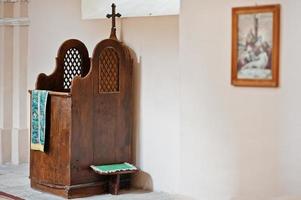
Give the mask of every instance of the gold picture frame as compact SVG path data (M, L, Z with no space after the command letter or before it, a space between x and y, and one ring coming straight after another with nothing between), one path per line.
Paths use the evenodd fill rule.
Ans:
M231 82L233 86L267 87L278 87L279 83L279 59L280 37L280 5L266 5L264 6L245 7L233 8L232 11L232 72Z

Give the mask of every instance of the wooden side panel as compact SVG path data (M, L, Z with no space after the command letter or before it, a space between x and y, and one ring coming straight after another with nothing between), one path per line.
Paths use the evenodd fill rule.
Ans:
M69 152L70 142L71 120L71 97L51 96L50 94L48 101L47 113L46 136L46 152L43 152L31 150L30 153L30 178L35 181L41 183L57 185L70 185L70 159Z
M101 103L94 106L97 108L97 116L94 120L94 136L95 140L93 141L94 145L93 151L99 153L95 153L93 160L94 163L98 165L103 164L116 163L115 149L118 148L116 141L117 137L116 133L118 129L119 123L118 116L119 118L119 110L118 106L119 100L119 94L111 94L96 96L95 95L95 99ZM111 106L115 104L117 106Z
M102 146L94 144L94 152L100 152L94 156L94 163L99 164L105 164L127 162L131 162L131 141L132 117L132 66L131 60L126 47L119 42L114 40L105 40L97 46L94 52L92 63L93 68L97 73L101 73L101 70L104 66L101 60L103 52L105 52L109 49L113 49L117 54L118 63L116 60L114 63L119 65L119 91L110 93L111 92L103 93L94 89L94 99L103 103L99 106L99 111L95 115L97 120L95 124L94 137L101 141ZM99 77L93 77L94 84L100 84ZM111 56L109 62L113 62ZM102 130L98 132L97 130Z
M78 84L79 78L75 78L73 83L72 92L74 94L72 98L72 125L71 148L71 174L72 184L79 184L99 180L99 177L94 174L90 167L93 162L93 140L94 142L93 133L93 127L94 109L95 109L93 100L92 95L93 97L93 85L89 77L85 78Z
M114 62L119 64L119 91L115 92L101 92L94 89L94 100L101 103L96 105L97 111L94 124L95 129L94 132L94 152L98 152L94 157L93 162L99 165L104 164L128 162L132 162L131 155L131 147L132 115L132 65L130 57L127 53L127 48L118 42L112 42L109 40L99 44L94 53L92 61L93 69L98 73L102 73L101 70L103 63L99 57L102 58L102 52L112 48L118 55L119 62ZM99 77L94 76L93 79L95 85L100 84ZM96 144L100 142L101 146ZM110 77L111 80L115 78Z
M71 92L72 96L72 126L71 163L77 166L71 172L72 183L80 184L95 181L106 181L105 177L98 176L88 167L91 165L107 164L125 162L132 162L131 148L132 116L132 61L126 46L115 40L109 39L101 42L96 46L93 56L91 69L88 75L84 78L76 77L73 81ZM118 80L113 77L109 77L105 81L106 73L118 74ZM117 63L119 71L113 68ZM113 59L117 58L118 62ZM115 84L119 84L117 88ZM109 49L109 51L103 52Z

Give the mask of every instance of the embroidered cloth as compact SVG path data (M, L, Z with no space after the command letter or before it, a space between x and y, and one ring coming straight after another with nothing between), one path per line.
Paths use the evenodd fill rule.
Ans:
M31 108L31 148L32 150L36 150L44 152L45 142L45 138L46 118L46 109L47 103L48 91L42 90L34 90L32 91Z

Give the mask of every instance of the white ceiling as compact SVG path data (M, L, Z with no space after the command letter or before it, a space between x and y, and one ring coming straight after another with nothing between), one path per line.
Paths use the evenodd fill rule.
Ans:
M116 11L122 14L122 17L132 17L151 16L174 15L178 15L180 8L180 0L114 0L116 1L108 0L82 0L82 19L97 19L106 18L106 14L111 13L111 3L115 3L117 7Z

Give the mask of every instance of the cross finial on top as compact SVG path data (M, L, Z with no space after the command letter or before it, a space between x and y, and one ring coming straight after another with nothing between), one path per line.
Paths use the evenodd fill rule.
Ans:
M116 34L116 17L121 17L121 14L119 13L116 14L116 6L113 2L112 7L112 14L107 14L107 18L112 18L112 25L110 38L113 39L117 39Z

